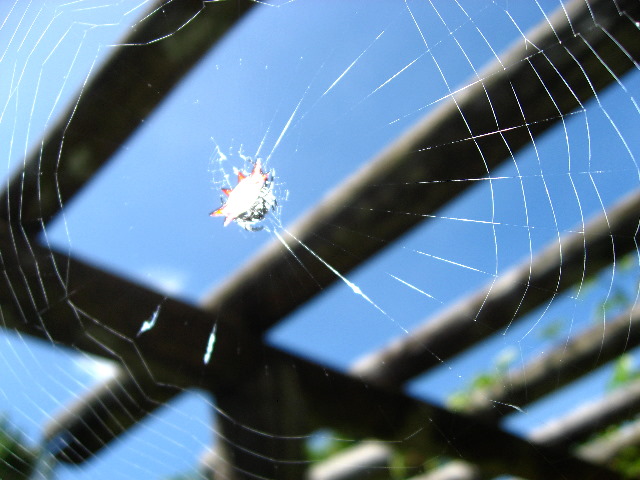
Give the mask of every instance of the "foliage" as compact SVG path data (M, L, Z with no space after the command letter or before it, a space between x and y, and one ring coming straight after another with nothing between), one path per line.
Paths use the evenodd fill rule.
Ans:
M640 446L632 445L621 450L613 461L611 466L615 469L623 473L624 476L631 479L634 478L640 478Z
M606 297L596 302L591 321L601 323L620 314L631 306L638 304L640 292L640 279L638 275L638 260L637 253L632 253L617 262L615 269L616 274L612 281L610 272L588 279L582 284L579 297L585 299L585 295L593 297L605 287ZM504 383L506 374L512 366L513 356L505 355L496 359L492 368L477 374L466 387L450 396L447 403L451 409L465 410L478 395L486 395L494 385ZM637 365L632 354L627 352L621 355L614 361L612 372L606 387L611 390L628 385L631 382L640 380L640 369ZM628 478L640 478L640 446L631 445L619 451L610 466ZM563 331L564 319L558 318L537 332L538 338L544 341L556 341ZM629 422L610 426L606 430L595 435L590 440L601 439L613 434Z
M640 369L636 367L634 360L632 355L627 353L619 357L615 362L612 374L608 382L608 388L611 390L622 387L640 379ZM611 463L611 467L622 473L626 478L640 478L640 446L636 445L629 445L618 452ZM626 421L619 424L609 426L606 430L595 435L591 440L601 439L610 436L624 428L630 422ZM640 421L638 418L634 421Z
M511 348L507 348L501 352L494 360L492 370L482 372L473 377L467 386L461 390L450 395L447 401L448 408L458 411L463 411L469 407L475 395L481 392L485 392L495 385L502 382L504 376L511 367L516 357L516 352Z
M366 478L373 480L379 478L404 479L440 465L443 462L439 456L425 462L423 452L408 451L392 448L388 462L388 467L382 470L374 468L369 470L366 474ZM357 445L357 442L350 440L349 441L339 438L337 433L329 430L322 430L309 438L306 444L307 454L307 458L314 463L327 460L344 451Z
M612 374L608 382L608 388L612 390L613 389L618 388L640 378L640 369L636 368L633 356L627 353L620 356L615 362Z
M637 302L640 291L640 279L637 275L638 259L634 253L628 255L619 261L616 266L616 274L614 282L611 286L609 295L599 303L598 308L594 317L595 322L601 321L602 319L616 315Z
M39 452L27 446L24 438L10 423L5 416L0 419L0 477L4 480L16 480L29 478L35 467L39 459Z

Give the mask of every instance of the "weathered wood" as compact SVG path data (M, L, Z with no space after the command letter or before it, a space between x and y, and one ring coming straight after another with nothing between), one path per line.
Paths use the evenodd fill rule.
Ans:
M141 380L135 380L133 390L143 390L142 399L153 403L163 399L158 393L140 388L146 377L158 383L202 386L222 398L234 395L241 386L259 382L265 372L288 371L287 383L291 389L287 396L298 401L306 413L309 431L323 426L338 429L353 439L366 438L400 441L399 446L429 455L433 451L465 456L489 471L500 469L532 478L560 478L565 465L575 471L598 473L601 478L613 478L592 467L581 464L559 452L544 452L544 458L553 459L552 464L536 456L536 450L528 442L506 434L494 426L487 425L412 399L401 393L386 392L353 378L263 345L247 343L234 333L233 327L219 320L219 340L209 366L201 362L209 328L216 319L211 314L172 300L164 300L160 295L71 260L63 288L50 259L55 257L59 266L66 265L63 257L36 246L22 247L20 261L11 261L12 246L18 246L16 238L1 244L7 283L11 290L0 289L0 301L6 326L120 361L131 371L140 372ZM147 411L144 405L118 410L116 406L128 392L125 387L133 382L126 379L115 380L116 389L108 389L107 397L96 395L47 429L49 444L61 458L78 461L92 454L86 448L103 446L113 437L111 427L129 416L133 419ZM161 309L154 328L136 338L141 321L149 317L159 304ZM103 400L114 406L106 420L94 406ZM505 450L500 444L508 441L510 458L520 458L512 468L504 466ZM37 296L41 281L51 296L47 305ZM131 317L137 307L148 314L141 318ZM86 310L85 303L89 308L93 304L101 316ZM99 433L103 436L90 442Z
M606 479L621 478L618 474L598 466L580 462L563 450L537 445L502 430L495 426L470 417L462 416L440 407L416 400L399 392L382 389L373 385L354 381L353 377L329 369L321 370L311 363L297 360L295 374L298 380L295 384L308 406L307 410L316 423L337 431L347 438L357 439L374 438L393 442L393 446L406 454L431 458L434 452L444 457L462 458L477 465L486 476L493 476L507 473L529 479L598 478ZM289 360L283 355L280 360L286 365Z
M621 426L618 430L608 432L603 436L578 447L575 454L587 461L608 465L622 452L628 449L637 449L640 445L640 420L636 419L631 422Z
M204 2L200 0L176 0L169 2L158 0L151 5L149 11L153 11L161 7L162 11L146 17L122 43L132 45L114 49L113 53L84 87L80 101L72 103L46 135L42 142L29 156L24 167L17 171L5 191L0 196L0 218L18 225L30 234L38 232L70 199L122 145L160 103L168 93L196 63L236 22L254 3L247 0L224 2ZM187 28L178 29L191 19Z
M298 480L302 478L308 465L304 460L306 456L306 446L303 440L313 428L304 392L300 392L296 384L297 376L292 374L291 365L280 361L266 362L261 370L248 377L240 379L234 389L216 393L216 439L213 460L208 466L211 472L210 478L219 479L271 478L285 480Z
M581 406L564 416L550 421L533 431L528 437L532 442L549 446L567 451L578 442L586 440L590 436L610 425L634 418L640 410L640 381L634 381L597 400Z
M488 388L472 392L467 406L463 407L465 413L486 419L491 418L497 420L504 415L514 412L511 407L499 408L505 405L517 405L521 407L535 401L604 365L640 344L640 307L635 306L603 324L596 325L568 340L549 352L541 355L520 369L512 371L496 380L495 384Z
M192 309L99 272L57 255L53 265L47 252L32 246L33 255L16 232L35 231L40 218L48 219L58 207L42 212L35 193L39 185L31 173L27 173L25 194L12 187L9 194L19 198L1 202L10 207L6 217L15 222L21 212L20 228L2 231L2 260L7 266L7 289L0 301L9 305L6 325L118 360L133 369L148 370L153 380L181 385L203 378L214 392L237 386L238 376L247 375L268 364L265 358L273 356L285 365L300 367L300 387L318 419L315 423L350 430L354 439L366 436L401 439L403 446L444 453L450 448L495 472L503 468L505 455L514 462L515 474L533 470L528 478L554 478L550 472L535 473L536 469L560 471L573 461L563 453L544 452L550 462L538 460L526 442L452 414L428 407L400 395L397 402L388 402L378 390L293 357L287 358L260 345L259 335L336 278L293 240L292 247L314 278L304 283L308 274L287 259L286 251L277 242L207 300L211 314ZM602 29L594 26L590 10L569 7L573 28L581 34L576 38L561 15L554 20L555 34L547 24L526 37L544 50L544 55L531 55L531 47L516 46L499 64L481 73L481 81L454 95L460 110L450 101L338 190L291 231L345 274L465 189L464 182L430 185L428 193L415 181L485 176L484 159L491 170L538 134L593 95L592 85L599 90L614 80L607 67L618 75L634 66L627 56L638 57L637 29L627 17L618 15L612 2L599 1L590 5ZM221 323L213 362L205 368L201 357L214 318ZM406 215L391 214L398 192L389 187L383 196L375 184L395 185L414 210ZM162 309L157 326L136 339L141 320L149 317L159 305ZM277 284L295 278L297 297L289 289L284 298ZM618 3L637 17L638 4L630 1ZM355 253L337 259L331 254L335 247ZM62 185L62 180L48 175L43 184ZM609 473L593 469L586 473L613 479ZM334 225L350 225L351 231L347 236ZM498 116L498 124L489 124L493 106ZM585 467L577 466L566 471L569 477ZM549 98L544 87L551 88L553 99ZM604 66L593 52L606 59ZM327 384L313 385L322 377ZM496 134L498 128L511 130ZM28 205L36 205L35 215ZM556 33L564 42L557 44ZM592 84L582 75L584 69ZM82 179L73 184L79 189Z
M449 358L484 338L505 328L514 320L546 302L552 301L559 293L583 279L589 277L611 263L617 257L636 250L640 236L638 225L640 221L640 191L631 194L612 209L607 216L600 215L586 224L584 231L567 235L547 247L530 261L525 262L509 271L488 286L462 300L427 321L408 335L397 340L386 347L362 359L350 371L372 383L384 385L400 385L430 368L439 365L442 359Z
M123 363L130 370L143 373L156 382L179 385L185 387L204 383L214 392L230 388L263 365L262 343L221 316L166 299L161 295L40 247L27 244L24 238L11 235L12 229L0 229L0 248L7 287L0 290L0 301L4 317L4 326L110 358ZM640 193L608 212L609 225L635 232L640 212ZM597 249L592 242L603 242L603 238L610 239L610 229L599 229L604 217L590 223L601 233L597 234L589 228L585 231L587 251L593 252ZM218 338L210 365L204 365L203 356L213 323L218 322ZM378 369L387 376L390 367L380 362L369 362L369 370L360 369L361 377L378 381ZM138 332L143 322L159 309L155 327L137 338ZM624 248L634 248L633 236L616 243L618 254L624 254ZM424 337L419 341L409 335L402 342L415 342L420 349L417 353L424 356ZM394 350L394 355L413 355L415 351ZM136 392L134 384L122 390ZM82 423L89 426L92 422L83 416Z
M626 16L620 14L611 0L598 0L587 4L581 1L571 3L551 17L553 28L546 22L526 35L528 43L520 41L501 58L474 78L462 89L329 195L311 212L289 229L301 241L338 271L346 274L431 215L475 182L436 182L432 181L484 177L520 148L531 144L531 139L551 127L615 79L610 71L620 75L636 66L629 57L640 59L639 28ZM282 233L300 262L292 262L280 243L275 241L222 286L214 290L203 302L209 310L223 313L229 320L259 334L265 331L312 297L336 281L338 277L294 239ZM629 0L616 3L633 17L640 18L640 2ZM407 212L397 212L398 198ZM294 282L296 288L281 288ZM532 44L545 52L539 55Z
M134 375L120 368L115 376L82 396L56 414L44 428L45 448L61 461L78 464L92 457L112 440L127 430L143 418L148 415L183 391L182 389L168 385L159 384L140 371Z

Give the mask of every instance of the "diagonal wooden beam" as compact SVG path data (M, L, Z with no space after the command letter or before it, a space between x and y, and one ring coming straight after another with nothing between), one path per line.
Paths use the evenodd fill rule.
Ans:
M571 457L565 451L534 445L493 425L459 415L433 405L412 398L400 392L386 390L273 348L262 347L255 353L262 359L262 368L242 378L232 391L222 391L217 394L224 399L230 394L235 398L235 392L242 391L242 401L250 404L233 406L224 412L232 415L223 417L234 430L240 430L231 438L218 438L219 444L249 458L243 465L258 465L266 461L268 468L275 472L301 467L294 462L301 457L286 458L268 456L269 450L282 451L279 444L285 445L285 450L299 449L302 439L289 436L304 434L321 427L334 429L353 439L375 438L392 442L403 451L428 458L435 452L442 456L461 457L479 465L483 472L495 475L509 473L531 479L552 480L576 477L587 479L618 479L618 475L608 470ZM251 402L261 405L261 384L271 382L270 373L278 371L277 376L286 377L287 391L279 393L295 403L295 409L306 415L306 420L287 430L277 431L255 429L255 423L238 421L235 414L240 413L243 419ZM74 446L82 438L82 430L49 430L50 445ZM85 425L88 434L95 435L103 431L103 427L93 429L94 425ZM235 461L227 473L231 477L240 474L234 469ZM269 445L267 450L254 450L255 445ZM274 398L284 401L276 390Z
M421 146L433 147L450 141L496 130L496 126L482 126L491 107L483 98L484 90L477 84L456 95L458 103L471 127L470 133L462 123L459 110L444 107L386 153L374 164L336 193L294 231L307 242L306 231L328 235L333 243L369 256L419 221L424 213L433 211L460 190L447 187L433 195L438 200L428 203L417 203L416 215L403 215L404 219L377 218L394 203L394 196L371 203L372 185L384 180L398 185L416 178L456 178L445 164L449 161L462 177L471 177L480 164L479 151L489 155L492 168L509 155L505 142L513 149L528 143L530 137L523 125L547 115L552 120L534 125L532 133L537 134L560 117L552 101L539 101L546 94L534 86L539 74L547 85L560 74L563 79L572 79L571 90L583 101L593 94L591 86L600 89L613 80L611 75L593 52L607 58L607 66L619 75L633 65L628 56L637 57L637 29L627 17L618 15L617 11L603 12L613 4L601 2L590 6L602 28L594 26L590 13L569 7L572 25L582 36L569 35L569 27L556 17L554 28L565 40L562 46L549 43L555 35L545 26L529 38L544 48L546 62L551 58L556 71L537 56L522 62L523 49L512 49L506 75L501 67L482 73L493 103L518 108L515 97L502 102L499 88L514 86L519 101L531 106L531 112L525 107L525 119L499 109L499 127L516 127L503 137L494 134L493 144L487 143L491 137L459 142L468 146L459 149L448 144L445 152L433 161L433 171L425 167L433 159L417 152ZM265 330L316 292L317 285L302 291L298 298L281 298L264 287L256 290L253 277L263 287L279 279L306 272L271 268L270 261L286 258L286 251L276 244L259 259L257 271L247 269L220 290L220 296L207 302L214 315L205 319L197 312L191 317L180 317L177 302L151 296L131 310L110 312L112 305L97 293L87 293L87 289L99 284L89 271L70 260L58 257L55 267L46 268L49 257L35 261L37 255L23 252L17 246L21 241L10 228L6 233L10 252L15 251L21 260L12 264L15 283L7 282L10 287L8 302L14 304L5 321L14 328L23 327L35 334L46 335L77 347L114 357L133 369L138 365L144 371L148 370L160 381L180 383L180 378L203 374L218 386L229 385L233 363L202 373L198 356L205 349L193 348L189 353L176 346L175 334L162 323L134 342L139 317L148 318L160 304L163 318L189 318L188 327L198 326L191 333L200 341L205 341L216 312L225 310L225 320L221 324L221 340L216 347L216 359L226 359L225 345L251 345L260 343L250 337ZM320 232L316 225L348 224L351 216L347 209L334 209L334 205L356 205L366 214L350 224L368 235L367 222L380 227L380 243L365 242L360 251L360 238L352 232L343 239L333 237L341 232L336 228ZM561 91L555 99L563 113L580 104L569 92ZM76 283L81 294L97 299L100 310L78 308L83 302L72 286L83 276L86 284ZM242 305L263 291L272 301L257 300L258 309L234 310L233 306ZM327 286L335 279L321 264L312 276ZM172 365L180 374L167 375L164 361L185 354L185 359ZM129 284L115 290L116 295L135 298ZM306 266L315 261L299 247L294 247ZM628 1L620 5L635 16L638 5ZM60 284L51 291L39 283L46 278ZM343 272L355 267L357 263L334 263ZM325 243L317 245L310 240L308 244L322 256ZM406 189L418 200L423 196L414 185ZM450 158L470 158L470 166L457 164ZM248 357L239 360L239 366L252 365L257 361ZM36 269L31 284L22 270ZM171 343L167 352L161 352L154 344ZM591 84L583 76L580 64L586 65ZM59 328L56 322L61 320L72 329ZM247 292L253 293L240 302L234 301ZM246 327L249 317L253 324L252 330ZM116 317L124 313L125 323ZM67 273L75 278L67 282ZM620 43L616 46L609 34ZM453 130L442 130L441 124ZM571 57L565 49L573 49ZM55 280L60 275L65 281Z
M640 380L631 381L603 397L591 402L582 405L564 416L554 419L535 429L528 437L532 442L547 445L567 451L580 442L586 441L597 432L602 432L609 426L614 425L634 419L640 410Z
M512 408L500 408L501 405L515 405L522 406L529 404L610 362L626 352L630 351L640 344L640 306L636 305L603 324L595 325L587 330L578 334L556 348L537 357L521 369L514 370L497 379L495 383L489 387L471 393L468 405L461 408L465 413L487 419L492 418L496 420L509 413L513 412Z
M599 215L584 226L576 226L577 233L567 235L546 247L531 260L526 261L507 272L488 286L468 296L425 322L410 334L363 358L352 368L351 372L373 383L387 385L400 385L494 333L507 328L510 323L543 304L552 301L558 294L582 280L591 276L627 253L637 250L640 237L638 226L640 222L640 190L630 194L610 210L611 215ZM527 389L522 385L522 394Z
M254 357L251 349L262 341L253 335L249 336L224 318L170 298L117 276L94 268L87 264L34 244L7 225L0 222L0 286L1 326L35 336L54 344L60 344L114 360L137 374L143 373L157 383L165 383L180 386L190 386L200 383L200 378L210 378L221 389L237 383L237 376L259 367L260 359ZM205 365L203 358L213 324L217 322L219 339L215 346L215 360ZM155 318L155 327L139 335L144 322Z
M339 432L347 438L355 439L374 438L393 442L399 450L428 459L432 457L434 452L445 457L462 458L477 465L486 476L495 476L507 473L529 479L554 479L573 478L596 479L621 478L618 474L587 462L578 461L564 450L537 445L477 419L456 414L446 409L417 400L395 390L388 390L357 380L350 376L327 368L319 368L314 364L274 350L275 360L282 365L291 365L295 363L295 368L289 367L295 377L293 384L298 390L296 397L303 401L313 422ZM265 360L267 366L271 365L272 359L267 356ZM292 441L287 438L281 438L285 442Z
M632 381L600 399L586 404L578 405L576 409L565 415L547 422L526 436L527 440L536 445L569 452L581 442L585 441L599 432L603 433L600 437L585 445L579 445L577 449L578 456L586 461L604 465L611 465L611 461L622 449L638 444L640 437L640 427L637 421L629 425L629 420L634 418L640 408L640 382ZM389 467L393 447L376 445L383 450L375 456L370 456L371 445L364 442L349 449L349 458L354 459L349 463L333 457L316 466L319 480L335 480L353 478L358 478L372 470L376 471L384 467ZM447 478L445 474L446 469L439 467L424 478ZM608 427L623 422L627 423L615 431L602 432ZM472 467L466 464L468 472L459 478L474 478ZM337 459L341 466L339 470L335 467L324 469L324 463L329 467ZM475 411L474 416L479 419L486 420ZM391 478L387 473L383 478ZM326 474L319 474L325 470Z
M200 0L156 0L149 10L163 9L161 13L149 15L121 43L133 45L116 48L84 88L80 101L73 102L46 135L41 144L27 158L23 167L17 171L0 198L0 218L18 225L30 234L38 232L122 145L161 102L178 82L215 43L224 36L255 3L245 0L218 2L204 2ZM189 27L180 29L187 21ZM161 41L150 42L163 37Z
M617 459L617 457L622 456L627 452L633 451L640 446L640 420L636 420L627 421L616 430L586 443L580 446L576 449L576 454L580 457L588 461L592 461L606 465L612 465Z
M142 419L149 416L159 407L169 402L183 391L181 388L156 382L143 372L135 372L119 367L114 376L68 405L56 414L43 430L44 448L62 461L78 464L91 458L111 441L128 430Z
M483 177L540 134L559 122L564 115L579 107L614 80L611 72L620 75L636 66L631 59L640 59L640 37L637 26L628 16L620 14L614 2L603 0L586 3L580 0L569 4L526 35L527 43L521 41L459 91L334 191L312 211L290 229L293 235L342 274L346 274L397 239L465 190L474 182L436 182L442 180ZM283 236L300 262L292 262L277 241L250 262L226 283L206 297L203 304L208 310L222 312L231 321L260 334L337 280L337 276L297 241L283 232ZM634 0L615 2L632 18L640 18L640 3ZM398 213L397 202L400 197L407 211ZM281 288L294 280L295 288ZM435 181L424 185L424 179Z
M285 365L297 372L305 370L304 378L323 378L324 368L266 347L217 315L165 298L159 294L34 245L19 245L7 227L0 232L0 243L6 286L0 293L4 326L117 360L129 371L128 376L115 378L100 390L92 392L75 407L56 419L47 433L57 446L63 438L62 458L78 463L93 453L87 449L87 445L104 446L106 442L132 425L156 405L171 398L177 391L164 385L201 386L215 393L229 392L263 372L269 360L276 365ZM626 216L626 228L636 230L640 208L629 208L627 200L620 209L608 211L610 225L625 224L620 217L622 211ZM203 364L203 356L211 327L218 321L218 339L210 364ZM364 428L368 436L377 436L379 425L359 426L358 422L366 420L351 412L342 428ZM324 385L336 399L352 397L351 386L338 382ZM137 337L142 323L157 312L156 326ZM584 232L590 242L610 238L611 230L604 230L599 239L589 231ZM337 414L328 411L313 423L318 428ZM312 400L306 400L314 405L310 411L325 411ZM428 428L418 422L405 428ZM94 438L100 432L99 442L88 442L87 437ZM630 242L617 242L617 248L634 244ZM590 243L586 243L587 252L596 248ZM339 401L333 408L345 411ZM101 415L109 405L110 416ZM312 397L320 399L320 392L315 392ZM353 379L353 385L365 384ZM640 203L640 192L634 200Z

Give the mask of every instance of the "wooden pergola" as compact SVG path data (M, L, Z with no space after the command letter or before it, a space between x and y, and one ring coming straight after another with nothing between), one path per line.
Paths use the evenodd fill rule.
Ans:
M208 462L212 478L303 478L309 465L303 462L303 444L282 439L328 427L354 439L403 440L393 444L401 451L463 459L486 476L507 473L531 479L620 478L603 464L609 459L572 448L592 433L639 410L638 386L626 389L605 407L524 439L509 433L497 425L504 412L488 399L515 405L525 405L576 379L640 342L638 308L622 315L603 337L591 331L573 339L561 352L550 352L507 378L492 391L473 399L467 412L456 413L404 394L404 384L489 336L626 253L639 249L640 192L634 193L562 240L562 256L555 241L529 261L434 317L407 336L357 363L349 372L340 372L265 344L263 336L271 328L338 278L300 244L290 246L300 262L291 262L282 244L276 240L194 307L40 245L35 238L135 130L179 80L253 5L249 2L207 2L182 0L169 3L163 16L150 16L125 43L143 43L198 13L187 26L164 40L137 48L118 47L86 86L82 101L65 113L7 186L0 199L0 253L4 277L0 295L4 327L119 362L118 375L87 394L46 427L47 444L60 461L83 463L124 431L187 388L209 390L223 414L216 419L220 438ZM416 182L422 179L481 178L549 128L640 62L640 3L635 0L575 0L526 35L530 44L514 46L485 70L346 181L289 230L322 258L328 245L354 253L332 259L332 266L345 275L395 240L464 192L470 182L435 184L426 197ZM162 321L142 336L137 336L140 321L162 303ZM369 478L366 468L347 461L339 474L322 478ZM218 324L214 361L204 364L202 358L213 323ZM387 215L401 188L403 201L418 215ZM125 70L134 78L153 79L154 90L121 76ZM298 286L283 297L277 285L293 278ZM129 107L115 111L109 103L113 97ZM428 163L424 147L445 144L448 148L429 152ZM332 227L337 224L351 225L357 236ZM384 195L373 185L388 184ZM86 135L100 126L101 136ZM532 45L545 54L532 56ZM165 55L176 48L182 55Z

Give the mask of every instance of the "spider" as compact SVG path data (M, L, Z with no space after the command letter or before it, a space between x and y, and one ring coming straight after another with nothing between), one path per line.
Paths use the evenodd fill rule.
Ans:
M249 231L257 231L263 229L254 225L263 220L269 212L275 208L277 204L276 199L272 191L272 184L269 178L269 172L263 174L260 159L257 159L251 174L247 175L240 171L238 173L238 183L233 189L223 188L223 192L228 198L222 206L209 215L226 217L224 223L225 227L235 220L238 225Z

